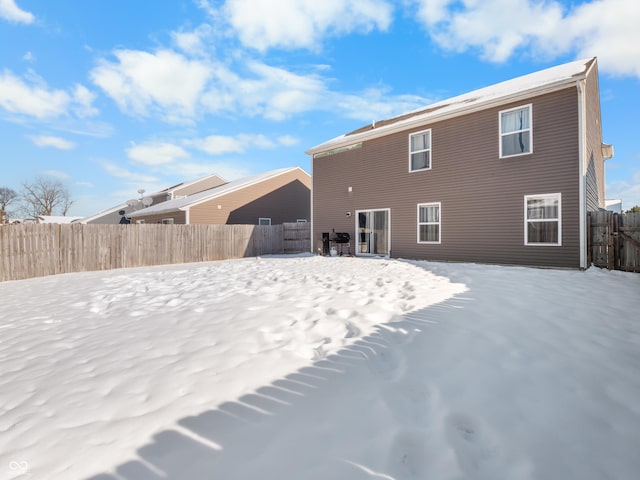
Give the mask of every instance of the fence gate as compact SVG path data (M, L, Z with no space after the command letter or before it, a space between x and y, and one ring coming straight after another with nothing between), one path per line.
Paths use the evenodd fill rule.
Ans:
M619 270L635 272L640 272L640 213L618 213L607 211L597 211L588 213L588 244L589 264L612 270Z

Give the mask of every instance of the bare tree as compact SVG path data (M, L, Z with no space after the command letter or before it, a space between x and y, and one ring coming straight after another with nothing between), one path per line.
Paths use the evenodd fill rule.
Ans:
M9 188L5 187L0 187L0 223L4 223L9 212L8 213L7 207L18 197L17 193L13 190Z
M25 214L32 217L53 215L56 212L66 215L73 202L70 198L68 188L61 181L38 176L34 181L23 183L20 198L22 209Z

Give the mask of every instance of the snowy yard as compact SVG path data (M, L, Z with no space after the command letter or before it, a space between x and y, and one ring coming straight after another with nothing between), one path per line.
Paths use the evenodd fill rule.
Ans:
M299 256L275 257L65 275L0 284L0 478L41 480L346 479L533 479L640 479L640 275L591 269L587 272L375 259Z

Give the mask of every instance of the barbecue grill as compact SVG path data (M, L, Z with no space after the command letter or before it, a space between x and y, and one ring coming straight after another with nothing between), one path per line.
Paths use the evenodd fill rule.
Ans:
M347 255L351 256L350 255L350 251L349 244L351 238L349 233L345 232L334 232L334 237L330 239L333 243L337 244L338 250L338 255L343 256L343 247L346 243L348 245L347 250Z

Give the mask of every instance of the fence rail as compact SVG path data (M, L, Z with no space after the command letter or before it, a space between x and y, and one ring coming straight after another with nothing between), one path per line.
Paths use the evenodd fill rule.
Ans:
M597 266L614 270L619 270L635 272L640 272L640 213L629 213L621 214L608 211L589 212L588 220L589 254L589 262Z
M84 225L80 224L64 225L53 224L4 226L0 228L0 281L18 280L55 274L168 264L210 261L273 254L306 252L310 251L310 229L308 224L287 223L282 225L265 226L243 225L168 225L146 224L118 225Z

